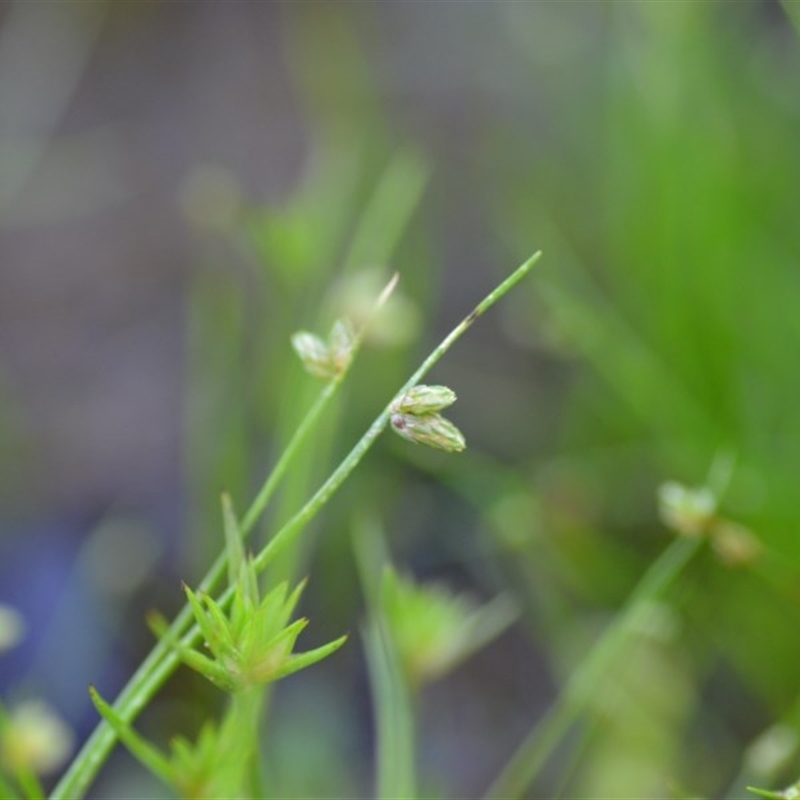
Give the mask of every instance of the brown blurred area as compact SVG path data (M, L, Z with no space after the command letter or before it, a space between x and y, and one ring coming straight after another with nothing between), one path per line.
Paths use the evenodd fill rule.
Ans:
M0 393L3 476L0 497L6 512L50 508L74 512L87 506L146 501L177 481L182 338L184 333L182 286L198 260L197 244L179 207L180 189L195 166L210 163L230 170L250 197L275 197L286 191L296 176L303 151L302 130L292 99L280 38L281 8L274 3L23 3L4 3L0 25L0 300Z
M303 176L315 137L313 111L321 109L342 148L357 149L369 128L382 127L385 140L396 145L410 135L421 141L437 165L439 195L453 230L449 252L459 265L448 294L454 304L474 299L469 266L488 253L481 236L480 203L466 188L475 184L463 168L489 115L508 114L523 83L496 54L508 35L508 19L490 4L382 4L235 2L141 2L5 3L0 21L0 357L1 499L5 509L23 514L49 507L74 512L86 507L145 502L178 478L185 283L198 264L234 262L237 256L214 241L200 241L181 211L181 191L198 168L221 169L247 203L279 203ZM354 75L324 46L344 18L357 29L371 64L367 75ZM297 30L302 29L302 54L292 49ZM376 109L388 112L386 120L376 123ZM298 99L304 83L315 87Z

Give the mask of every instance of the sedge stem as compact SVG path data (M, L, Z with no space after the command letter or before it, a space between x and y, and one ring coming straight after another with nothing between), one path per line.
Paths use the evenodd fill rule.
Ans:
M255 562L260 572L282 550L293 541L328 501L360 461L388 423L394 402L420 381L479 317L506 294L528 273L541 257L539 250L492 291L445 337L386 406L351 451L301 510L278 531L256 557ZM113 707L116 714L125 722L131 722L149 702L179 663L179 657L166 640L180 635L191 623L191 608L186 604L168 629L171 635L160 640L123 689ZM101 721L50 795L50 800L79 800L83 797L114 746L117 736L107 723ZM251 530L264 508L272 490L266 491L270 478L245 516L241 527L243 535ZM203 592L215 584L224 572L227 559L224 554L217 559L199 588ZM315 419L333 393L338 382L334 380L323 392L321 398L309 413ZM312 426L303 423L291 443L299 437L298 446ZM193 642L197 634L196 627L184 635L184 642ZM230 589L221 596L225 598L232 594Z

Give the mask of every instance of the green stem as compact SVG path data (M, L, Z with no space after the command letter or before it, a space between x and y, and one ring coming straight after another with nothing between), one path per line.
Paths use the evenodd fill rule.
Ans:
M1 774L0 777L0 797L7 798L10 800L19 800L20 796L18 792L9 784Z
M139 667L119 696L114 706L116 713L126 722L132 721L175 668L180 660L163 638L157 642L153 649ZM326 385L296 431L288 445L246 513L240 525L241 536L245 537L251 533L294 456L306 439L339 386L344 376L340 376ZM89 738L51 794L51 798L79 798L83 796L116 742L117 735L107 723L102 721ZM216 560L199 585L198 591L209 592L219 583L227 565L227 555L224 551ZM172 638L178 637L190 627L193 618L189 606L185 605L169 628Z
M630 596L624 608L583 661L551 708L536 724L485 795L486 800L510 800L522 797L556 747L584 709L595 691L599 680L607 670L632 631L636 629L648 607L671 583L703 543L702 537L680 537L675 540L648 569Z
M478 318L521 280L542 256L539 250L479 303L471 313L439 344L376 419L361 439L322 486L300 511L278 531L256 558L257 568L262 569L284 548L293 541L330 498L357 465L388 423L394 401L419 382ZM114 705L115 712L126 722L131 722L147 704L179 662L178 656L162 638L156 645L125 687ZM51 794L51 800L77 800L83 797L116 741L116 735L106 723L100 723ZM198 588L204 592L217 581L225 571L226 558L220 556ZM191 623L191 611L187 604L169 627L173 637L181 634ZM252 529L260 512L251 513L252 509L245 516L241 525L243 535ZM193 642L197 631L192 628L183 640ZM262 510L265 501L258 499L267 492L262 491L256 499ZM300 426L306 433L310 426ZM301 434L299 429L292 442ZM222 597L231 595L229 590Z
M380 607L372 608L371 619L364 633L377 741L376 770L376 800L414 800L416 793L415 725L411 693L404 677L396 648L387 629L386 621Z
M255 798L267 798L264 777L261 770L259 747L259 725L262 711L264 691L262 686L256 686L233 695L231 713L234 717L233 724L237 739L237 750L248 754L248 766L245 776L245 784L248 788L249 796Z
M285 450L240 523L241 536L246 537L251 532L267 506L279 483L298 450L316 423L322 412L338 388L344 376L340 375L325 387L293 436ZM222 557L217 561L225 561Z
M791 796L786 793L787 790L781 792L777 792L756 788L748 785L745 790L759 797L765 798L768 800L786 800L786 798Z
M359 577L369 613L367 623L362 633L367 661L376 737L376 750L375 799L380 800L412 800L416 795L415 711L411 688L404 674L395 642L388 628L382 593L382 584L389 561L382 530L375 516L362 512L354 527L353 543Z
M473 311L462 320L431 353L411 377L395 395L355 446L305 506L278 531L256 558L256 565L260 571L284 548L293 541L300 532L316 515L358 464L389 422L395 402L421 381L451 347L480 316L500 299L524 277L542 256L539 250L478 304Z
M798 5L797 0L781 0L781 6L795 28L797 33L800 34L800 5Z
M392 157L377 183L360 217L344 262L343 272L347 273L368 264L388 264L413 213L416 209L429 177L427 168L416 155L408 151L400 150Z
M27 800L44 800L45 795L41 784L35 773L28 766L17 770L16 778L19 785L22 788Z

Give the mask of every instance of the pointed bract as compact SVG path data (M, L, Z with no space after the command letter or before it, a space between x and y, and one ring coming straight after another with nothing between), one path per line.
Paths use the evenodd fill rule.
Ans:
M199 672L221 689L234 693L256 685L274 681L317 661L342 646L343 639L306 653L293 654L296 639L309 622L303 618L289 622L306 582L302 581L290 594L287 582L282 582L260 601L252 560L242 566L240 579L235 588L231 609L227 615L221 606L208 595L197 595L188 586L184 589L197 623L213 658L172 638L164 621L154 616L151 623L158 636L166 640L178 653L185 664Z
M236 584L245 561L245 552L238 522L233 508L232 501L229 494L223 493L222 497L223 525L228 563L229 584Z

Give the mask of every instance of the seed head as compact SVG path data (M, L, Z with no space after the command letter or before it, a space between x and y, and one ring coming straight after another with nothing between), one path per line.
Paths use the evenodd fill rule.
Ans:
M711 490L705 487L691 488L670 480L659 488L659 509L660 515L665 524L676 532L686 535L698 535L706 532L716 513L716 498Z
M327 342L314 334L306 331L295 333L291 339L293 347L299 356L306 371L315 377L328 381L335 379L347 370L351 362L358 338L351 324L346 319L340 319L333 326Z
M321 379L328 380L334 377L329 350L325 342L317 336L307 331L301 331L293 335L291 340L294 348L301 360L306 371L312 375Z
M401 414L423 415L437 412L453 404L456 399L456 394L450 388L443 386L436 386L418 385L409 390L395 405L394 410Z
M394 430L400 435L413 442L423 444L449 452L462 452L466 446L464 437L454 424L437 413L423 414L407 414L396 412L391 416L391 423Z

